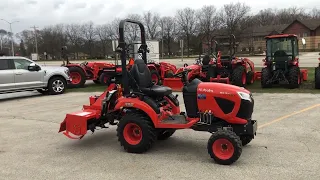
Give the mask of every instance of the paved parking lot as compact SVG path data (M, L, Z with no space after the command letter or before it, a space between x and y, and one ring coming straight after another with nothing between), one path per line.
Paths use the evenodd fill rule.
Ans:
M79 110L83 104L87 104L89 96L97 93L69 93L57 96L39 96L35 92L34 93L20 94L20 98L14 97L8 99L3 97L0 101L0 179L93 179L144 179L148 180L155 179L242 179L320 179L320 120L319 116L320 104L320 95L308 94L254 94L255 102L255 109L253 118L258 120L259 127L257 137L244 149L241 157L236 163L230 166L223 166L215 164L210 158L206 150L206 145L210 134L188 130L180 130L171 138L165 141L156 143L152 150L144 154L131 154L124 152L117 141L115 127L99 131L92 135L90 133L81 140L71 140L58 133L59 123L63 120L66 113ZM180 108L185 109L183 103Z

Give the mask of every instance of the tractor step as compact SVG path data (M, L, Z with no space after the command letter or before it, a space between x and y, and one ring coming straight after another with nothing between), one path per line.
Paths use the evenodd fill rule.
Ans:
M162 120L162 124L186 124L189 122L185 119L187 118L183 115L175 115L171 116L166 119Z

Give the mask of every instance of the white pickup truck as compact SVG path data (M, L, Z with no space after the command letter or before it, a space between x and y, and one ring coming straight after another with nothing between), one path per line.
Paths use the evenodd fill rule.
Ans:
M70 75L68 68L64 67L54 66L42 66L29 59L24 57L14 56L2 56L0 59L0 94L27 91L31 91L36 90L43 94L49 94L53 95L60 94L64 93L66 89L68 84L71 82Z

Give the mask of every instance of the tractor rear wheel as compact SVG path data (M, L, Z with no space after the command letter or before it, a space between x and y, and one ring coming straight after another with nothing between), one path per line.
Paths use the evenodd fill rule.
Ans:
M224 165L229 165L237 161L241 155L242 153L242 144L239 136L236 135L233 131L225 130L219 130L211 135L210 139L209 139L207 147L209 155L213 158L216 163Z
M165 140L172 136L175 132L177 130L173 129L163 129L165 130L160 130L157 137L158 140Z
M320 89L320 67L316 67L315 70L315 87L316 89Z
M297 88L299 87L301 83L300 72L300 68L296 66L292 66L289 70L288 75L289 88L294 89L292 88Z
M232 76L232 80L234 85L238 86L243 87L246 85L247 81L247 75L246 70L244 66L237 66L233 71Z
M73 67L69 67L70 75L72 80L70 86L72 88L76 88L83 87L86 81L86 77L85 73L81 68L72 66Z
M109 86L110 84L110 75L108 73L104 72L105 73L101 73L100 77L99 75L99 80L100 84Z
M152 81L153 81L155 85L160 85L160 78L159 74L157 70L151 69L153 70L150 70L151 75L152 79Z
M155 141L157 137L155 128L154 128L153 124L148 117L144 114L137 112L131 112L133 113L128 113L123 116L120 120L118 124L117 131L118 140L127 152L132 153L143 153L147 151L151 148Z
M264 88L268 88L272 86L272 84L268 82L271 78L272 77L271 75L271 71L267 68L262 68L261 75L261 87Z

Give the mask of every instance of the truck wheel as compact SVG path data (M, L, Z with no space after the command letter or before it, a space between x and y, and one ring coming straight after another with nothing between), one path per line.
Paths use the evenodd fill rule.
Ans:
M151 70L150 71L152 79L152 81L153 81L155 85L160 85L160 77L157 71L153 69Z
M105 73L103 73L99 76L99 80L100 84L108 86L110 85L110 75L109 74L104 72Z
M261 87L264 88L268 88L272 86L272 84L268 82L271 78L271 73L269 69L267 68L262 68L261 75Z
M70 86L70 87L75 88L83 87L86 81L86 76L84 72L81 68L77 67L69 67L70 75L72 79Z
M247 76L246 83L249 84L253 84L254 82L254 73L251 71L250 70L247 74Z
M157 137L158 140L165 140L172 136L175 132L177 130L173 129L163 129L165 130L160 130Z
M320 67L316 67L315 70L315 87L316 89L320 89Z
M238 86L243 87L246 85L247 81L247 74L245 68L246 67L241 66L237 66L233 71L232 76L232 80L234 85Z
M99 80L94 80L92 81L96 84L101 84Z
M157 137L156 135L156 131L153 125L153 124L146 115L140 113L134 112L132 113L128 113L123 116L120 120L118 124L117 131L118 140L127 152L132 153L142 153L147 151L151 148Z
M300 68L296 66L292 66L289 70L288 75L289 88L291 89L296 88L298 88L301 82L300 73Z
M63 94L65 91L67 84L64 78L60 77L54 77L50 79L48 83L48 94L52 95Z
M242 146L245 146L251 142L253 138L252 136L240 136L241 142L242 142Z
M208 141L207 149L209 154L213 160L219 164L225 165L229 165L237 161L241 155L242 151L242 146L240 138L233 132L232 131L224 130L220 130L214 133L213 133Z

